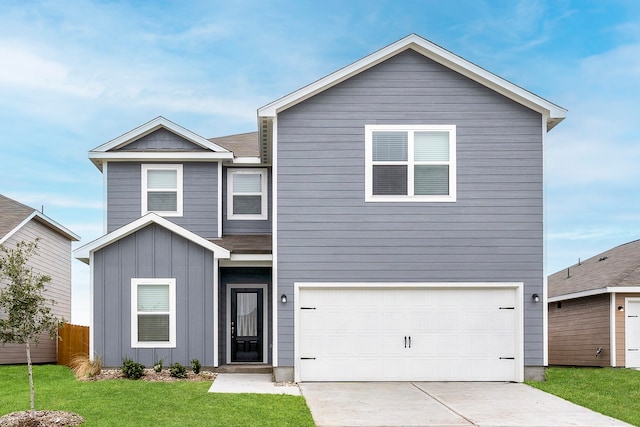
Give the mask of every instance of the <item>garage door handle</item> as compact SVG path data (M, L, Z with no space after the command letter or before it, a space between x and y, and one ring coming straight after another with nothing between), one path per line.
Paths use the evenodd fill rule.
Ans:
M407 348L407 336L405 336L404 339L404 348Z
M409 336L409 348L411 348L411 336Z

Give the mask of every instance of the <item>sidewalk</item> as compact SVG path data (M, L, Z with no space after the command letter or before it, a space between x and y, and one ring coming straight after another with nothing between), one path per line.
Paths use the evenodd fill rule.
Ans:
M295 384L277 384L273 382L272 374L256 374L234 373L219 373L213 383L209 390L210 393L246 393L269 394L283 394L299 396L301 395L299 387Z

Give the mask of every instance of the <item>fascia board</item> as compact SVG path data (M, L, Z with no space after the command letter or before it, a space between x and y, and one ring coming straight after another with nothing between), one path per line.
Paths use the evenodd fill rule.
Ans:
M566 117L567 110L552 103L478 66L414 34L406 37L304 87L258 109L258 117L275 117L278 113L323 91L353 76L362 72L407 49L413 49L431 59L465 76L486 86L515 101L543 114L547 120L548 131Z
M153 223L157 224L162 227L183 237L214 253L215 258L230 259L230 251L215 244L154 213L150 213L142 217L81 247L76 249L73 253L74 257L86 263L88 262L90 254L111 244Z
M113 161L151 160L196 161L220 160L233 159L233 153L229 152L141 152L132 152L127 151L123 152L89 152L89 159Z
M2 244L6 241L19 230L23 227L29 222L33 219L38 220L46 226L68 238L69 240L74 241L79 241L80 237L65 227L59 224L38 211L35 210L28 216L9 232L0 238L0 244Z
M229 152L225 148L213 143L189 130L178 125L161 116L156 118L112 140L93 149L89 152L105 152L123 146L140 138L160 128L165 128L203 148L218 152Z

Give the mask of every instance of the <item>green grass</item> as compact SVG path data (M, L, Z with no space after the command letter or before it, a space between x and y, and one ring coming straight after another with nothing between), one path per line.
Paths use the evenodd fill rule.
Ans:
M55 365L34 366L35 402L37 410L64 410L82 415L85 419L85 426L238 426L260 425L265 426L314 426L313 420L303 397L282 395L240 394L226 394L206 393L212 382L177 382L169 383L123 380L84 382L77 381L69 368ZM0 415L29 409L29 386L27 366L0 366Z
M546 370L547 381L543 382L526 381L529 385L595 411L618 419L634 425L640 425L640 371L620 368L583 368L551 367Z

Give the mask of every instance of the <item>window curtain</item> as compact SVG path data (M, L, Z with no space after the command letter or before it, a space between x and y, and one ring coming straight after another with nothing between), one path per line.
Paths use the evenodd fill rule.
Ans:
M236 300L237 332L237 336L242 337L253 336L257 336L258 313L257 306L257 293L236 293L237 302Z

